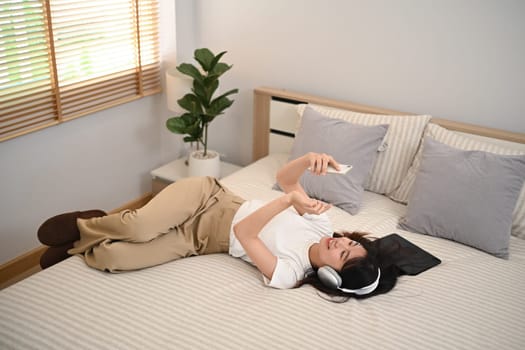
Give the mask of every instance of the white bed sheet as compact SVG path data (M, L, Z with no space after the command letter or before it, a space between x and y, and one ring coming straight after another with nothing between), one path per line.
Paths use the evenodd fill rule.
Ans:
M402 276L393 292L361 301L354 300L341 304L325 301L309 286L291 290L278 290L265 287L257 270L243 261L221 254L189 258L138 271L116 274L108 274L87 267L79 257L72 257L0 292L0 349L289 349L323 349L328 348L371 349L520 349L525 343L523 320L525 313L525 241L511 236L510 260L500 259L461 244L397 229L397 221L406 207L374 193L365 192L363 209L354 217L334 207L328 212L337 229L367 231L378 237L395 231L442 259L442 264L415 277ZM224 179L223 183L244 198L273 199L281 193L272 190L275 172L286 160L286 155L275 155L263 159Z

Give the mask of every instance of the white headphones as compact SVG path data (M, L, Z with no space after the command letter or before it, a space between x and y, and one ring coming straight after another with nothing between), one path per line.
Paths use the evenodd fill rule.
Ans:
M329 266L324 266L318 269L317 274L321 282L326 286L332 289L337 289L345 293L353 293L357 295L365 295L370 293L374 291L377 287L379 283L381 272L379 268L376 280L370 284L361 288L357 289L349 289L341 288L342 280L339 274L336 270Z

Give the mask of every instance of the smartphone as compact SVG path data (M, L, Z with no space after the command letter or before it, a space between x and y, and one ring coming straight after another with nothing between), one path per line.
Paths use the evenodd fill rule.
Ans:
M333 166L329 165L327 168L327 173L340 174L345 174L352 169L352 165L349 165L339 164L340 168L340 170L336 170ZM309 168L307 169L311 171L311 169Z
M341 174L345 174L352 169L352 165L349 165L339 164L340 168L340 170L336 170L335 168L330 165L329 165L327 169L327 173Z

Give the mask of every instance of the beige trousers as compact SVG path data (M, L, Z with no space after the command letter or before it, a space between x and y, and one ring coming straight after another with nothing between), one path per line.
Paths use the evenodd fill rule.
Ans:
M137 210L125 210L119 213L88 219L76 219L80 234L80 239L68 253L83 255L87 264L96 269L114 272L144 268L164 263L172 260L195 255L228 252L231 224L234 215L244 200L223 187L218 181L210 177L196 177L179 180L168 186L143 207Z

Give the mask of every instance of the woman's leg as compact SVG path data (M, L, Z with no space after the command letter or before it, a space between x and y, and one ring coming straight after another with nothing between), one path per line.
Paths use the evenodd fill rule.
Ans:
M244 200L228 191L223 189L214 196L215 200L200 213L187 219L184 223L157 237L147 242L133 242L105 240L84 252L85 262L90 266L98 269L113 272L138 269L156 265L188 256L217 253L227 253L229 249L229 238L231 227L231 223L236 212Z
M148 242L136 243L131 242L106 240L93 247L84 253L85 262L89 266L101 270L111 272L115 272L140 269L157 265L181 258L191 256L197 254L193 244L191 235L186 234L177 229L175 229Z
M147 242L169 232L174 228L184 224L189 219L200 213L215 202L215 197L219 192L224 191L215 179L208 177L185 178L168 186L143 207L137 210L125 210L119 213L85 220L78 218L77 223L80 233L80 240L75 243L75 247L68 252L72 254L82 253L107 240L116 241L114 240L137 243Z

